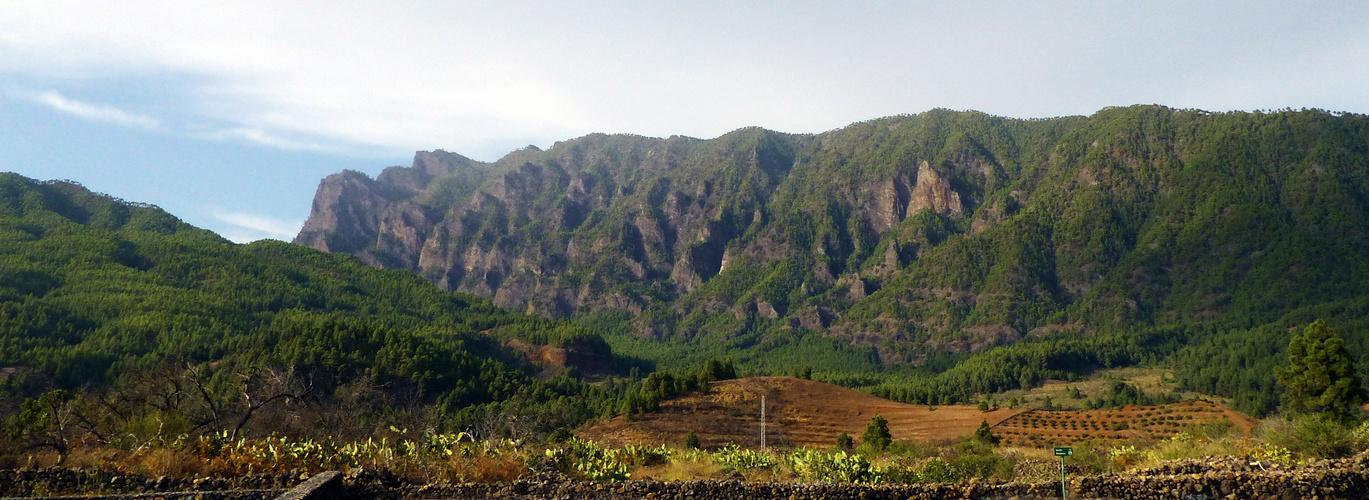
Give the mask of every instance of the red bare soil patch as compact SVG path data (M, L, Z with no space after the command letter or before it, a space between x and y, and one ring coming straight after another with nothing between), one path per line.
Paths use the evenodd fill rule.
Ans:
M1049 446L1087 440L1108 442L1162 439L1171 437L1199 425L1228 419L1238 431L1248 435L1256 423L1252 418L1230 409L1205 401L1192 401L1162 406L1141 406L1131 405L1118 409L1106 409L1079 411L1052 411L1032 410L1015 415L997 424L992 430L1008 444L1022 446Z
M939 441L972 434L984 419L993 425L1016 414L1021 410L998 410L984 413L974 407L961 405L929 407L894 402L835 385L789 377L754 377L712 383L708 394L695 394L663 402L660 410L632 422L620 416L579 433L583 437L607 444L663 444L680 445L690 430L696 431L704 448L734 443L746 447L758 447L760 434L760 403L764 393L767 407L767 444L773 446L834 446L837 434L844 432L858 440L871 417L878 413L888 419L891 433L896 440Z

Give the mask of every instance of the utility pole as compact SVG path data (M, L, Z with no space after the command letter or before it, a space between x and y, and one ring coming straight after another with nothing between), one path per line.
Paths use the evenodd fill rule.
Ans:
M765 414L766 396L763 392L762 396L761 409L761 432L760 441L762 450L766 449L766 418Z

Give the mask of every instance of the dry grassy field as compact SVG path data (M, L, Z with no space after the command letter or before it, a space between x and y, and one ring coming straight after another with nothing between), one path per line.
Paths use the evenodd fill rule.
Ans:
M891 433L896 440L941 443L972 434L982 421L987 421L1007 443L1022 446L1046 446L1083 440L1110 441L1164 438L1203 423L1229 418L1237 429L1247 433L1255 422L1250 418L1216 404L1198 401L1155 407L1135 406L1112 410L1056 411L1001 409L985 412L969 405L930 406L899 403L835 385L789 377L757 377L713 382L708 394L693 394L661 403L660 410L632 420L619 416L578 433L583 437L609 445L640 444L681 446L688 431L695 430L703 447L715 447L733 443L750 449L760 446L762 395L766 406L766 440L768 446L832 446L841 431L858 439L873 415L879 414L888 419Z

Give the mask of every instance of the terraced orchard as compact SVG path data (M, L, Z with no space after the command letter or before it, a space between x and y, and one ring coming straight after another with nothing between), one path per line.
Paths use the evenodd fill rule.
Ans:
M1168 438L1202 425L1228 421L1241 432L1248 434L1255 422L1251 418L1233 410L1205 401L1190 401L1171 405L1155 406L1130 405L1119 409L1107 409L1076 411L1057 411L1029 410L1009 417L993 427L993 431L1002 438L1005 444L1021 446L1050 446L1081 441L1113 442Z

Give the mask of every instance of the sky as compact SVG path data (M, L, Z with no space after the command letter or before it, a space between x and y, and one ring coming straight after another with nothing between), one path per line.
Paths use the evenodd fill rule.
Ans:
M320 179L347 168L375 175L388 165L410 165L414 151L442 149L489 162L527 144L541 146L595 132L710 138L749 125L796 133L817 133L867 119L939 108L968 109L1021 118L1092 114L1103 107L1150 103L1214 111L1307 108L1369 113L1369 2L802 2L348 2L171 1L87 2L0 0L0 169L39 179L68 179L125 200L156 204L188 222L241 242L264 238L291 239L306 219Z

